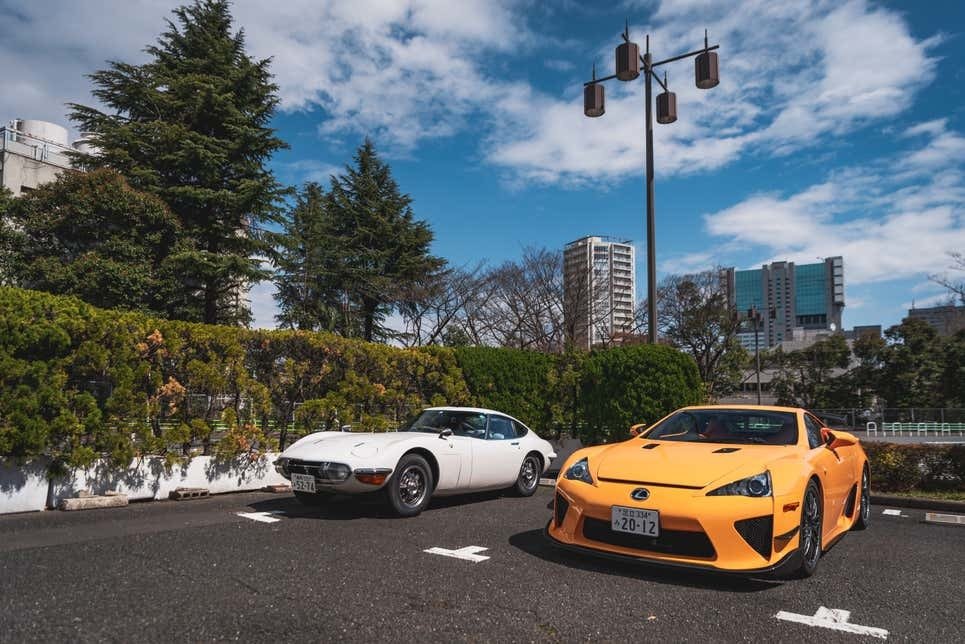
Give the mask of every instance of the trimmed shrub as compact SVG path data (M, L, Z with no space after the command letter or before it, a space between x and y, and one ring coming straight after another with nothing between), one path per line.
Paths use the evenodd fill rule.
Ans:
M677 408L702 402L703 390L696 363L690 356L665 345L635 345L594 352L585 360L580 404L587 428L581 437L585 443L626 439L628 428L633 424L643 422L653 423Z
M699 401L702 389L692 359L666 346L636 346L596 352L553 355L527 351L481 347L404 349L326 334L284 330L266 331L155 319L139 313L100 310L76 299L0 286L0 459L28 460L43 455L50 457L54 468L84 466L103 456L123 467L142 454L164 456L169 463L198 452L226 458L284 447L301 434L348 423L367 430L393 429L418 408L430 405L479 405L514 415L545 437L558 436L563 428L588 441L623 437L630 423L657 419L677 407Z
M456 358L475 405L501 411L516 417L542 436L550 436L553 427L552 406L554 391L551 382L555 364L554 356L537 352L506 348L480 347L460 347L455 349Z
M913 490L934 491L965 490L965 445L900 444L866 441L862 445L869 458L873 490L884 492L905 492Z

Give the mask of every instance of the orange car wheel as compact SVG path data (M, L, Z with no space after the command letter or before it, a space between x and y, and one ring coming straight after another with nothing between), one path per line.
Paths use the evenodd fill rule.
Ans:
M806 488L801 508L800 541L799 549L802 563L794 575L801 578L810 577L816 571L822 552L822 510L821 493L816 483L812 479Z
M858 516L852 528L855 530L866 530L870 523L871 515L870 488L870 476L867 467L863 470L860 497L860 504L858 512Z

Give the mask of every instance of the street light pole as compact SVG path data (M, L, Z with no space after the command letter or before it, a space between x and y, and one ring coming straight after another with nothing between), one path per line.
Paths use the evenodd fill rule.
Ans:
M757 403L759 406L762 402L761 389L761 373L759 347L759 325L761 318L760 312L755 309L753 311L755 347L756 379Z
M645 135L646 147L646 211L648 290L648 342L656 345L657 337L657 308L656 285L654 185L653 136L652 105L652 80L651 55L649 51L649 34L646 38L646 52L643 58L645 74L645 106L646 129Z
M699 89L710 89L719 83L718 57L715 51L720 45L709 46L706 30L704 48L659 61L654 63L649 48L649 34L646 38L646 49L644 55L639 55L639 46L629 40L628 22L621 39L625 42L616 48L616 74L597 79L594 72L591 80L584 84L584 114L589 117L598 117L604 115L604 91L601 83L614 78L624 81L634 80L640 75L639 63L642 63L645 83L646 155L646 208L648 291L648 341L652 344L657 343L657 304L655 238L654 181L652 95L652 81L654 77L664 90L657 98L657 123L668 124L676 121L676 95L668 90L667 83L654 74L654 69L661 65L696 56L695 67L695 83Z

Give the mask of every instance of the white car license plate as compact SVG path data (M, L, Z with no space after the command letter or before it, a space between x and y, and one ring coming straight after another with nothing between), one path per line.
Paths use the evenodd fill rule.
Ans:
M316 493L315 481L314 477L310 475L292 473L291 478L292 490L297 491Z
M618 506L611 506L611 526L614 531L629 533L652 537L659 537L659 511Z

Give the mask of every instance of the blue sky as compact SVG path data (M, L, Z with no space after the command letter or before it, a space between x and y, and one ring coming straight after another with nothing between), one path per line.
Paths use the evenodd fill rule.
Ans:
M699 47L705 27L720 45L721 85L709 92L695 89L689 60L668 66L671 88L677 92L679 121L655 128L658 273L704 270L719 264L748 268L781 258L808 263L829 255L844 255L846 290L845 325L898 323L912 301L926 306L944 295L926 276L948 270L947 252L965 250L965 39L965 2L774 2L638 1L598 3L476 0L383 2L291 0L271 4L238 0L233 7L237 23L245 29L252 55L271 56L283 104L274 125L292 147L272 161L280 180L294 184L336 173L367 134L391 163L401 187L413 197L416 215L429 221L436 235L434 251L458 265L514 259L529 245L556 248L587 233L632 238L638 245L640 298L645 287L642 81L607 85L607 114L598 120L582 117L581 86L595 62L601 75L612 73L613 53L626 18L638 43L648 31L658 59ZM65 101L91 101L84 74L102 67L104 59L143 61L142 47L154 40L172 3L148 0L0 2L0 14L8 28L0 47L6 87L0 98L0 119L37 118L65 122ZM262 285L251 294L258 323L271 324L270 286Z

